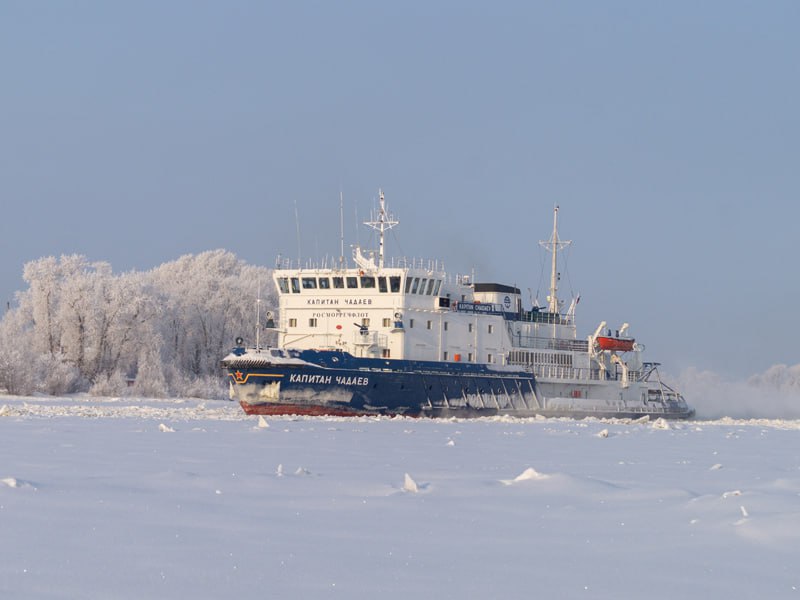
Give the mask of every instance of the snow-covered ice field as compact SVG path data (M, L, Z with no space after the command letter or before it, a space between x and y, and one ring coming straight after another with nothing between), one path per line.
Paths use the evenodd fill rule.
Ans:
M0 433L3 451L0 461L0 598L298 598L800 598L800 421L694 421L685 423L522 420L431 421L403 419L271 418L261 425L230 402L0 397Z

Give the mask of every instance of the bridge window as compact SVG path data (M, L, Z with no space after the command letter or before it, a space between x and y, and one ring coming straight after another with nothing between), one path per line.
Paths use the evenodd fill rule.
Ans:
M439 293L440 287L442 282L440 281L442 280L436 280L436 282L435 287L433 291L433 295L438 295Z
M427 280L427 278L422 278L420 282L419 290L419 294L424 294Z
M369 276L363 276L360 278L361 284L361 288L375 288L375 277Z
M378 277L378 284L379 292L384 293L388 292L387 291L387 286L386 277L380 276L382 277Z
M325 277L320 277L319 280L319 288L322 289L329 289L330 287L330 282L329 278Z
M412 282L412 278L411 277L407 277L406 279L405 292L406 294L410 293L411 286Z
M289 285L288 278L284 277L280 278L278 278L278 285L280 292L285 294L290 292L289 291Z
M392 276L389 278L390 290L391 292L396 293L400 291L401 277L399 276Z
M411 290L411 294L416 294L418 289L419 283L419 278L414 277L413 280Z
M302 278L302 285L303 289L317 289L317 282L316 278L310 277Z
M357 288L358 286L358 278L356 277L348 277L346 278L347 288Z
M344 278L342 277L333 277L333 288L337 289L341 289L345 287L344 284Z
M290 279L291 285L291 289L292 293L300 293L300 283L298 278L294 277Z
M427 292L426 290L426 295L432 295L433 291L433 287L436 281L437 280L431 279L428 281Z

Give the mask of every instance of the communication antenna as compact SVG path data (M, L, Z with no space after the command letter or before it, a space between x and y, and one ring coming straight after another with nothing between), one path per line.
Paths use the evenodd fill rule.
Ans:
M343 204L343 192L340 190L340 244L340 251L339 264L340 270L344 270L344 227Z
M261 298L260 294L261 284L259 278L258 283L257 293L256 312L256 351L260 350L260 308Z
M356 241L356 246L360 246L359 226L358 213L358 209L357 202L354 206L355 219Z
M298 208L296 198L294 202L296 226L297 248L298 252L297 256L298 260L298 269L303 265L300 264L301 260L301 246L300 229Z

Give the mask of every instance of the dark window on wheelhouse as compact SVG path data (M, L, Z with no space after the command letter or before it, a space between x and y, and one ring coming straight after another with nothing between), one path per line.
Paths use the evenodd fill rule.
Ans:
M410 293L411 286L412 282L412 278L411 277L407 277L406 280L405 288L405 292L406 294Z
M378 278L378 284L379 292L384 293L388 291L386 277L382 276L381 276L379 277Z
M439 293L440 287L442 282L440 281L442 280L436 280L436 282L435 287L433 291L433 295L438 295Z
M419 283L419 278L413 278L412 286L411 290L411 294L416 294L418 289Z
M317 282L316 278L312 277L303 277L302 280L302 285L303 289L317 289Z
M347 288L357 288L358 286L358 278L356 277L348 277L346 278Z
M329 278L325 277L320 277L319 280L319 288L322 289L329 289L330 287L330 282Z
M288 278L284 277L280 277L282 278L278 278L278 285L280 292L285 294L290 292L289 291L289 283Z
M293 276L290 280L291 284L291 289L292 293L300 293L300 283L298 278L294 277Z
M401 287L401 276L392 276L389 278L390 288L390 292L396 293L400 291Z
M435 285L436 281L437 280L431 279L428 281L427 292L426 290L426 295L432 295L433 291L434 283Z
M360 278L361 288L375 288L375 277L369 276L363 276Z
M427 280L427 278L422 278L420 282L418 293L422 295L423 294L425 293L425 289Z
M342 277L333 277L333 288L340 289L341 289L345 287L344 282L344 278Z

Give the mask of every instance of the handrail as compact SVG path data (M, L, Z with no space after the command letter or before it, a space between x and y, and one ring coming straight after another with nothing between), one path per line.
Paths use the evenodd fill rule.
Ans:
M541 349L565 351L569 351L588 352L588 341L584 340L570 339L548 338L536 336L531 336L515 335L516 347L527 349Z
M537 364L533 364L532 369L535 376L541 378L561 379L568 380L603 381L620 381L623 376L619 373L593 368L581 368L558 365ZM628 381L633 382L639 381L641 377L641 372L637 371L628 371Z

